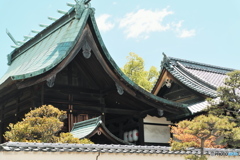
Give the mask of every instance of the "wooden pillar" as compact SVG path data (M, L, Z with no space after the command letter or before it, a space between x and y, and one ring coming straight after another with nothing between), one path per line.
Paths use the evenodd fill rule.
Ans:
M69 94L69 100L68 111L69 109L68 116L68 131L70 132L72 129L74 121L73 112L73 105L72 104L73 98L72 94Z
M124 139L124 135L123 137L124 134L123 129L123 122L120 122L119 127L119 137L120 139Z
M41 105L44 105L44 83L42 83L41 86Z
M105 115L106 117L105 108L106 104L105 103L105 99L101 96L100 100L101 108L101 118L103 119L101 119L104 124L105 124Z
M68 131L70 132L73 126L74 121L72 120L74 120L73 113L73 106L72 104L73 100L73 96L71 92L71 88L70 90L71 87L69 87L69 91L68 100L69 101L68 108L69 112L68 113ZM72 86L72 65L71 62L68 66L68 86Z
M144 145L145 144L144 139L144 126L143 117L139 117L139 124L138 122L139 128L139 141L140 145Z
M34 89L34 85L32 88L31 86L31 94L32 92L31 97L31 104L30 108L31 106L30 110L32 107L32 109L36 109L37 105L36 107L35 98L35 94L36 94Z
M15 122L18 122L19 118L18 119L19 115L19 109L20 111L19 106L20 101L20 97L18 94L16 101L16 112L14 116L15 116Z

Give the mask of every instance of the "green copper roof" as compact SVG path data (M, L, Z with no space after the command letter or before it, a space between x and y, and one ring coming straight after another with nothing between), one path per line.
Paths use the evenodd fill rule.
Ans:
M20 47L14 50L9 56L9 68L4 76L0 80L0 89L5 87L18 80L22 80L36 76L40 75L52 69L57 66L60 62L65 59L76 45L78 39L79 40L87 23L87 21L90 22L94 33L95 39L102 53L97 53L106 60L107 64L102 63L102 65L108 65L109 68L120 77L119 79L111 77L114 81L123 82L125 83L127 87L132 89L125 89L129 94L137 97L136 93L142 96L142 98L151 105L154 103L155 108L164 108L165 105L173 111L177 109L186 115L190 114L189 110L185 105L168 100L154 95L146 91L130 80L120 69L116 64L109 54L107 49L104 44L97 26L94 15L94 10L95 9L80 5L79 10L75 9L72 9L61 18L56 21Z
M83 12L80 20L70 16L66 22L59 25L56 22L44 30L48 30L41 32L31 40L19 48L14 50L9 56L9 67L6 73L0 80L0 85L6 81L9 77L13 80L19 80L28 78L39 75L48 71L54 67L62 61L69 53L76 42L78 36L82 31L89 16L89 14L93 12L93 10L87 7ZM71 10L72 13L75 10ZM50 30L49 28L55 28ZM58 20L61 21L61 19Z
M101 116L87 120L75 123L74 124L74 125L71 132L72 133L74 137L81 139L84 138L90 138L97 133L103 134L102 133L103 132L105 133L103 133L107 138L111 139L116 142L118 143L125 144L132 144L130 143L125 141L119 138L114 135L108 130L103 122L102 123Z
M102 117L98 117L94 118L84 121L76 123L74 123L74 125L71 131L71 132L73 135L75 137L80 139L88 137L93 131L94 133L94 130L98 128L98 126L102 123L101 118Z

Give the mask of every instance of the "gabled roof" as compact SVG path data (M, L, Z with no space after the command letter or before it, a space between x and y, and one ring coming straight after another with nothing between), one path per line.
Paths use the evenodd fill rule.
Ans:
M23 88L46 81L50 81L55 78L57 74L62 70L81 52L86 59L91 59L85 63L86 68L93 67L99 67L96 69L91 69L90 71L101 71L103 74L109 76L102 80L106 80L105 85L111 80L112 87L117 88L119 95L125 94L131 98L133 103L136 99L145 104L146 108L150 109L150 106L159 109L172 113L176 113L184 115L191 114L184 104L176 103L154 95L146 91L133 82L127 77L124 74L116 64L108 52L103 42L96 23L94 15L94 9L87 6L82 2L78 2L83 6L73 8L66 14L21 46L13 51L8 57L9 59L9 68L4 76L0 80L0 90L5 89L9 86L16 86L19 88Z
M164 58L162 62L162 68L164 68L174 76L175 78L188 87L208 97L216 97L217 95L216 91L218 87L222 86L225 78L227 77L226 73L233 71L234 69L225 68L206 64L190 61L171 57L167 57L164 53Z
M83 121L76 123L75 122L71 132L72 133L74 137L81 139L86 138L90 138L96 134L104 134L112 143L125 144L131 144L119 138L114 135L107 129L105 125L102 121L100 117L102 116L98 117Z

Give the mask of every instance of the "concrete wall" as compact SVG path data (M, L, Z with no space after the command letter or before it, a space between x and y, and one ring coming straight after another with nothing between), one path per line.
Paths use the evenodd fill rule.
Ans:
M26 152L22 151L18 152L14 151L2 151L4 152L0 152L0 160L160 160L158 159L165 160L184 160L184 155L164 154L147 154L127 153L100 153L100 156L98 152ZM209 156L208 160L239 160L240 156Z

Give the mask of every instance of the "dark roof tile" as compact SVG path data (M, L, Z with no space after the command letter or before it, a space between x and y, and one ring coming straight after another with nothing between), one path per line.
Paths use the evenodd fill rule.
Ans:
M48 152L92 152L113 153L135 153L156 154L200 154L200 149L190 148L188 150L182 151L172 151L170 147L160 146L147 146L125 145L111 145L89 144L71 144L49 143L35 143L15 142L6 142L8 143L0 144L0 151L10 151L17 152L21 151L30 152L34 151L37 152L43 152L41 151ZM225 153L234 153L234 155L240 155L240 149L225 149L209 148L205 148L204 154L208 155L212 155L216 153L218 153L218 155L225 155Z

